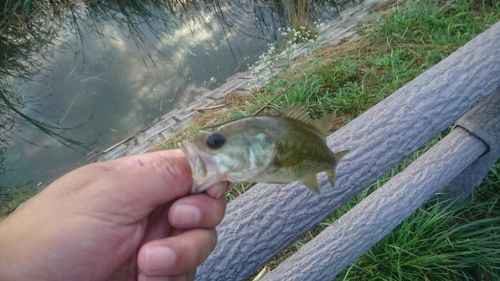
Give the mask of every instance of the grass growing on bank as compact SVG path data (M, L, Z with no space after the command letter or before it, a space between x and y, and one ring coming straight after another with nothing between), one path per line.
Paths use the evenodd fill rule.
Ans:
M364 28L363 37L358 40L318 52L305 70L287 73L268 85L263 91L263 96L273 96L274 93L286 91L281 97L270 101L270 106L279 109L294 103L307 104L313 114L324 111L335 111L344 116L355 117L386 97L413 78L441 60L491 25L499 19L499 2L488 2L464 0L456 1L425 1L411 1L402 6L398 6L383 19L373 22Z

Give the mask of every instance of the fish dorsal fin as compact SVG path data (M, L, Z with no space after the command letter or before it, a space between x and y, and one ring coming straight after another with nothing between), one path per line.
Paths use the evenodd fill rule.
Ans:
M291 119L297 120L305 123L310 125L314 125L313 121L309 116L304 105L293 105L285 110L284 115L285 116Z
M322 118L314 120L310 118L308 114L304 105L293 105L285 110L284 115L285 116L291 119L297 120L312 126L318 130L322 134L327 136L331 127L332 121L334 117L334 113L325 114Z
M325 114L322 118L315 120L314 121L314 125L322 135L327 136L332 126L332 122L335 115L333 112L331 113Z

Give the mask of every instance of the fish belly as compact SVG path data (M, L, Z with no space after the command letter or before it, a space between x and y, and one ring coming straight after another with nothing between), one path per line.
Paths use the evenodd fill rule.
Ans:
M333 168L328 162L310 160L306 159L302 161L302 162L290 167L282 167L272 164L264 171L259 175L248 180L250 182L282 183L288 183L299 180L302 180L310 176Z

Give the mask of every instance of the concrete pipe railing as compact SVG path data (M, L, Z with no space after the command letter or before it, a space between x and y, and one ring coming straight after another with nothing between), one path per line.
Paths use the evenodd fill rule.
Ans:
M498 91L474 110L459 120L459 125L437 144L411 164L403 171L392 178L304 246L297 252L264 277L261 281L274 281L331 280L357 258L367 251L436 193L451 182L465 170L480 158L487 159L498 159L500 150L500 91ZM475 182L464 189L468 192L472 191L479 184ZM458 196L462 197L463 193L459 188Z
M364 189L426 142L454 123L459 118L493 93L500 85L500 23L497 23L445 59L404 86L387 98L327 138L328 145L335 151L349 149L350 153L342 160L337 168L337 180L335 188L331 188L325 176L321 177L322 194L318 196L310 192L299 183L293 183L282 186L266 184L258 184L230 203L225 217L218 229L219 241L213 253L199 269L196 276L197 280L245 280L274 256L306 232L329 216L340 206L354 195ZM478 149L468 157L483 153Z

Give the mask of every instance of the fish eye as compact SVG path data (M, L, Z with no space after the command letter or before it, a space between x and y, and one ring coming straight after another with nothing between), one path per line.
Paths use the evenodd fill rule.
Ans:
M221 147L225 142L225 136L219 133L214 133L210 135L209 135L206 142L208 147L213 149L217 149Z

